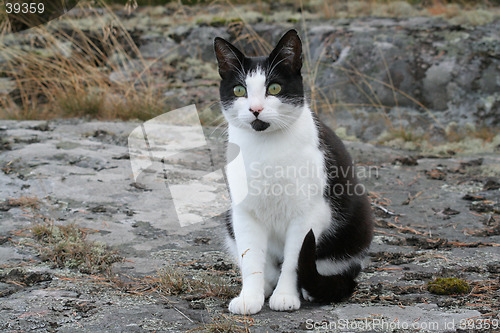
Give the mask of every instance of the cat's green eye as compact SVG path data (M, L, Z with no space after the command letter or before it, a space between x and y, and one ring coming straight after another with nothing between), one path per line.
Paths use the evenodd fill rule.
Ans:
M268 89L268 93L271 95L277 95L281 90L281 85L277 83L272 83L274 84L269 85Z
M242 85L238 85L233 88L234 95L238 97L242 97L245 96L246 92L246 91L245 87L241 86Z

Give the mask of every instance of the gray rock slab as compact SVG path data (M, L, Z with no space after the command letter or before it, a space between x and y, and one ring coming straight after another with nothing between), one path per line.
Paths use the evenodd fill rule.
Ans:
M51 121L47 132L32 129L46 122L22 121L0 121L3 136L13 149L0 152L0 217L0 273L18 266L29 271L48 272L52 279L19 288L8 282L0 282L0 290L7 289L8 295L0 298L0 330L83 332L182 332L207 323L219 314L227 315L227 301L218 299L208 301L200 308L179 296L158 297L153 294L131 295L74 271L57 269L41 261L36 250L17 245L23 236L11 233L30 227L36 219L27 207L5 205L10 198L33 197L40 198L40 211L58 224L74 223L97 232L88 235L89 239L106 243L125 257L127 261L113 265L113 275L125 279L154 276L159 269L177 267L194 276L208 277L214 267L228 267L224 276L234 284L238 283L236 269L224 250L224 221L216 214L226 207L223 184L214 185L214 179L199 180L206 174L203 151L190 151L159 170L145 171L135 182L126 139L140 124L132 122L101 122L72 119ZM465 195L487 195L491 202L499 202L498 190L483 190L487 177L481 172L499 163L500 156L492 154L439 158L358 142L345 142L357 163L362 182L370 194L377 222L375 238L355 295L343 303L332 305L317 305L305 303L299 311L292 313L272 312L266 304L262 312L253 316L252 332L301 331L312 328L321 331L374 331L443 332L458 329L468 318L492 318L491 310L473 295L437 296L426 291L425 284L436 276L456 276L473 283L493 283L498 280L498 266L500 262L500 247L486 244L500 244L500 235L481 236L475 232L486 229L488 216L498 219L494 211L476 212L471 202L463 199ZM183 184L184 198L191 196L193 206L206 206L213 217L181 227L167 180ZM396 162L396 158L414 157L417 166ZM498 294L491 301L498 304ZM200 216L193 210L194 218ZM216 162L224 158L216 156ZM444 240L437 245L433 241Z

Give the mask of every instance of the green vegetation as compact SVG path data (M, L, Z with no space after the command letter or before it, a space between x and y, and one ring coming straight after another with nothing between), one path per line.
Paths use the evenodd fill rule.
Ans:
M470 125L462 129L458 129L450 122L440 140L435 139L428 133L403 128L399 129L389 127L389 130L383 132L377 139L377 143L396 148L418 151L428 154L435 154L444 156L483 152L494 152L500 144L500 135L497 128L480 127L476 129L475 126Z
M203 18L198 19L196 22L198 24L206 23L211 26L216 27L225 26L229 24L241 22L243 21L241 19L236 17L232 18L228 18L216 16L213 16L209 22L205 22L205 19Z
M428 291L434 294L443 295L452 295L468 293L471 289L468 283L463 280L456 278L448 277L450 278L438 278L428 283L427 288Z

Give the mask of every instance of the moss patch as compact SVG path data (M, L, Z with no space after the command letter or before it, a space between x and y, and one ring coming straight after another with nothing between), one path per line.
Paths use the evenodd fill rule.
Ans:
M347 133L347 129L344 127L339 127L335 129L335 131L336 135L340 137L342 140L355 141L359 141L357 137L354 135L350 135Z
M438 278L428 283L427 288L428 291L434 294L443 295L448 295L461 294L468 293L471 289L468 283L463 280L457 278L453 278L449 277L450 278Z

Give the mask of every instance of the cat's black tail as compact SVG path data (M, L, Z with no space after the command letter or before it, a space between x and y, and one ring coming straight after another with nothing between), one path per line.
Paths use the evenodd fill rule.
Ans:
M353 272L347 271L337 275L323 276L318 273L316 265L316 248L315 235L311 229L304 239L298 260L298 280L299 290L305 290L305 293L302 291L305 299L315 302L323 303L338 302L351 296L356 286L354 279L358 272Z

